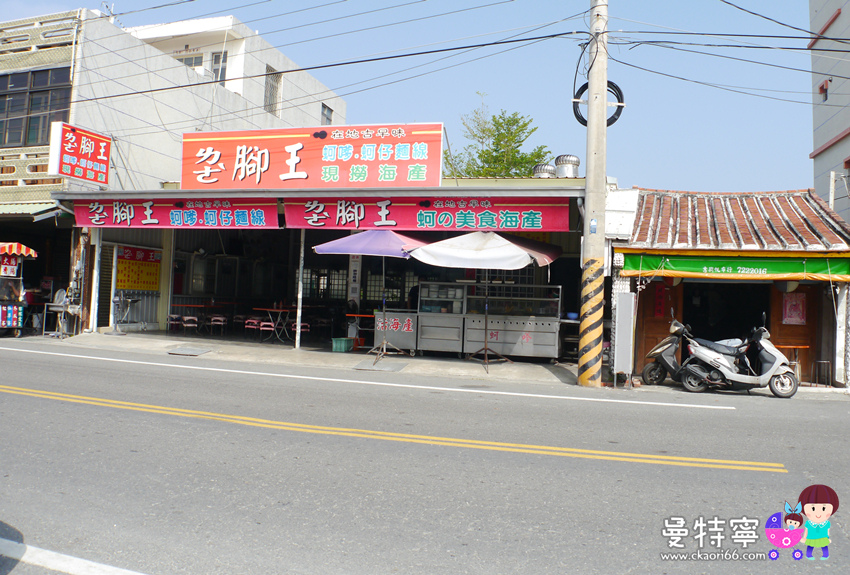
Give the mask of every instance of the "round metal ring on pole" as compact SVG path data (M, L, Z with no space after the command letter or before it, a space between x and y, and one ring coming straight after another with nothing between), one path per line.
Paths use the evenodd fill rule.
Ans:
M616 122L622 113L624 106L624 98L622 90L613 81L607 81L607 89L617 100L617 105L614 114L607 119L607 126L610 126ZM574 114L578 122L583 126L587 126L587 121L580 111L579 105L581 97L588 89L588 83L584 83L576 93L573 99L573 108Z

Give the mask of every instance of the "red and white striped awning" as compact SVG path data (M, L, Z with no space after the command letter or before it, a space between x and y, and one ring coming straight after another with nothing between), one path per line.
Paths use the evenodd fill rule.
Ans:
M27 257L37 258L37 252L34 250L20 243L8 242L0 242L0 254L17 255Z

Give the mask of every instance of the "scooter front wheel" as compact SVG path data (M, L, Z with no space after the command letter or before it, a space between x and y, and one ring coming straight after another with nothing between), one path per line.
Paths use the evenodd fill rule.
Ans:
M653 362L647 364L644 368L641 375L643 381L645 385L657 385L662 383L666 378L667 372L664 366L657 362Z
M685 389L691 392L695 393L699 393L704 391L708 388L708 384L703 380L697 376L691 373L685 373L684 377L682 382Z
M774 375L769 382L770 391L777 397L782 398L790 398L797 392L798 386L798 381L795 375L789 372L785 372L785 373Z

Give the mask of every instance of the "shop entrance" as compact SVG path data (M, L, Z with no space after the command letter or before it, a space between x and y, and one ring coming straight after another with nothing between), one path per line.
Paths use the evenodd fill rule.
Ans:
M746 283L707 283L685 282L683 286L683 322L690 325L695 336L713 341L734 338L746 339L753 327L761 325L761 313L765 313L767 318L771 318L770 301L770 284Z

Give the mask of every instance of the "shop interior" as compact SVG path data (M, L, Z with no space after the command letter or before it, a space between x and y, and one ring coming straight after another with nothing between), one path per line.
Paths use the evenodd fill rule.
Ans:
M771 283L753 283L713 281L709 283L689 281L683 284L683 321L691 326L693 334L697 337L713 341L736 338L743 339L750 335L752 328L761 325L761 316L763 311L767 318L771 318L770 301L770 293Z
M226 318L226 328L209 330L210 334L224 333L261 339L263 334L245 334L245 320L252 318L274 319L274 313L262 310L290 309L296 305L301 230L238 230L176 231L172 292L172 304L169 329L184 332L182 316L196 317L200 328L204 326L202 315L220 315ZM349 255L315 254L313 246L348 235L345 230L306 230L305 240L302 305L302 340L309 344L328 343L334 338L349 337L349 325L356 321L363 345L371 346L374 340L374 310L382 308L382 294L386 289L386 308L403 310L417 307L418 303L410 300L420 282L479 282L484 280L484 270L459 269L427 265L414 259L362 256L360 301L357 305L347 297ZM530 285L561 285L561 311L554 311L555 318L579 310L580 269L577 257L562 257L548 268L529 267L518 270L488 270L486 279L495 284L491 296L511 297L513 286ZM422 238L435 241L449 237L446 233L432 232ZM287 316L289 323L284 335L291 338L294 327L294 313ZM128 321L134 321L132 309Z

